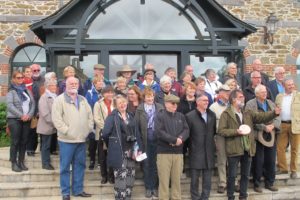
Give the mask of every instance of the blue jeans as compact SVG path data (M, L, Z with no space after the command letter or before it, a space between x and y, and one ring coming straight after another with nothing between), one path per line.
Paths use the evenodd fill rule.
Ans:
M241 173L240 188L240 192L239 197L242 198L247 198L248 194L247 193L249 174L250 175L251 160L252 160L248 152L244 152L244 155L238 156L228 157L228 168L227 187L227 192L228 200L232 200L234 199L235 181L238 165L240 161Z
M156 163L157 151L156 153L157 146L156 142L148 139L147 142L147 152L146 150L147 158L144 162L143 164L144 178L145 188L149 190L157 190L158 188L158 176Z
M49 166L50 164L50 150L52 135L46 135L40 134L41 142L41 151L42 165L45 166Z
M86 147L85 143L67 143L59 141L60 155L60 182L61 192L63 196L68 195L70 195L70 166L72 163L72 193L73 195L77 195L83 192L84 173L86 165Z

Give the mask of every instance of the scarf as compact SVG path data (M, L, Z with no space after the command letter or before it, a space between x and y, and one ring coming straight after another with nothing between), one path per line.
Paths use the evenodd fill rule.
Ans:
M25 84L26 88L30 90L31 92L32 90L33 80L30 78L24 78L23 83Z
M54 99L58 96L56 95L58 94L50 92L47 88L45 91L48 96Z
M108 112L108 115L110 115L112 111L111 110L111 101L106 99L104 99L104 103L107 108Z
M144 104L144 107L147 114L148 119L147 121L148 123L147 128L152 128L150 129L154 130L154 119L155 107L154 105L150 105Z
M27 99L26 95L24 95L24 92L26 92L26 88L25 84L19 85L12 84L12 86L11 84L12 89L16 91L18 96L22 102L26 101Z

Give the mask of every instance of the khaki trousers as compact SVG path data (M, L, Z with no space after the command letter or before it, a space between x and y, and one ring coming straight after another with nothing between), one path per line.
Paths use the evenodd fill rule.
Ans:
M299 146L300 134L293 134L291 130L291 124L286 123L282 123L281 126L281 131L279 135L278 134L277 147L277 156L278 166L279 170L284 171L288 171L288 166L286 156L286 147L288 143L290 141L291 151L290 172L296 172L297 170L297 156L299 148Z
M157 166L159 181L159 200L181 200L181 188L180 181L183 168L183 155L181 154L158 154L157 157ZM171 179L171 195L170 197L169 190L169 185Z
M222 136L216 135L216 139L217 153L217 164L219 180L218 186L226 187L226 178L227 180L226 173L226 168L227 158L225 146L225 138Z

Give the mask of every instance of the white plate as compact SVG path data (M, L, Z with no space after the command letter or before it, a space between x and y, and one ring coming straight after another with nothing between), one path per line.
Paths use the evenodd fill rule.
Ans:
M145 153L144 153L140 154L140 155L136 157L136 161L139 162L140 162L146 159L147 158L147 154Z
M242 133L244 135L246 135L250 133L251 131L251 129L248 125L244 124L240 126L239 129Z

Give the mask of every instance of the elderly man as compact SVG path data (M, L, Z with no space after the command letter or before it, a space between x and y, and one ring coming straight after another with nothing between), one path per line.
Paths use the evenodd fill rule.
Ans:
M275 108L275 111L263 112L254 112L250 110L243 111L245 99L242 91L238 89L232 91L230 95L229 100L230 105L221 115L220 119L217 133L225 137L225 147L227 156L228 164L227 191L228 200L234 200L235 179L236 177L238 164L240 163L241 169L240 191L239 196L239 200L246 200L248 195L247 192L249 175L250 173L251 159L255 154L255 140L253 131L253 124L260 123L266 123L275 118L280 112L280 108ZM245 131L243 128L239 129L242 124L249 126L250 132Z
M257 71L259 72L261 77L261 81L263 85L267 85L269 81L269 78L267 74L261 71L263 70L261 60L259 59L255 59L252 64L252 71ZM242 89L244 89L250 85L251 85L251 71L250 73L246 73L242 78Z
M208 109L208 105L209 101L207 96L204 94L200 94L196 100L197 108L185 115L190 129L190 147L189 151L190 155L189 160L190 160L191 178L191 184L190 188L191 196L192 200L208 200L210 195L211 185L211 179L215 165L214 161L215 149L215 143L214 136L216 132L216 117L215 113ZM202 192L203 193L199 194L199 181L200 173L202 176Z
M160 103L162 105L164 105L164 97L171 94L176 95L178 95L173 91L171 89L172 85L172 81L170 77L166 75L165 74L162 78L161 76L160 83L160 91L158 91L155 95L155 102Z
M230 79L232 79L236 80L237 83L240 87L241 85L241 81L239 73L238 74L237 64L233 62L231 62L227 64L226 72L225 73L222 80L222 82L224 85L226 81Z
M262 77L261 73L257 71L253 71L250 76L251 76L251 84L245 88L244 87L243 93L244 91L245 101L246 103L250 100L255 98L255 93L254 91L257 85L262 84ZM274 99L271 93L267 87L267 98L273 101L274 101Z
M280 93L284 93L284 90L283 81L285 77L285 71L284 67L277 66L279 67L275 67L274 71L275 77L275 79L269 82L268 85L267 85L274 99L275 99L278 94Z
M222 83L217 80L217 77L215 71L212 69L207 69L204 74L206 79L205 90L206 92L210 94L213 99L215 99L217 97L217 93L216 92L222 85Z
M183 168L183 142L188 138L189 134L189 128L184 116L182 113L176 112L177 106L180 100L177 96L171 94L164 97L164 104L166 109L161 110L157 115L155 123L155 131L157 135L157 165L159 181L159 200L167 200L172 199L177 200L181 199L181 192L180 179ZM171 194L169 197L169 185L171 179Z
M274 186L275 176L276 151L275 134L279 132L280 126L280 121L279 116L273 120L267 123L261 124L255 124L253 132L256 138L256 153L253 159L253 173L254 191L262 194L262 190L260 185L261 181L261 177L264 175L265 188L274 191L278 191L278 188ZM245 109L261 112L274 111L276 105L271 101L267 99L267 90L265 86L260 84L255 88L255 92L256 98L251 100L247 102Z
M218 172L219 180L217 193L223 193L225 192L226 184L226 170L227 158L225 148L225 139L224 137L220 135L216 135L215 139L216 139L217 154ZM218 100L215 102L209 107L211 111L213 111L216 115L216 125L218 129L218 126L220 117L223 112L228 106L229 95L231 90L228 85L224 85L220 87L221 88L217 91L218 93Z
M92 111L86 99L82 96L78 95L79 80L73 76L66 79L66 91L55 99L52 108L52 117L53 123L58 132L58 138L60 150L60 183L63 200L70 200L70 165L72 164L73 175L72 178L72 192L74 196L88 197L92 196L83 191L84 173L86 165L86 147L85 143L88 135L93 129L94 126L93 121L93 116Z
M277 106L281 107L282 110L281 115L281 131L278 137L277 146L277 151L278 169L279 174L283 173L286 174L288 173L288 166L286 158L286 154L285 152L288 142L290 142L291 150L291 154L290 169L291 173L290 175L292 179L297 179L297 170L298 162L297 162L299 146L300 138L300 109L299 111L300 105L300 93L295 90L295 84L293 79L289 78L282 81L285 89L285 94L278 94L275 101Z
M183 89L181 85L177 80L176 82L176 74L177 76L175 68L171 67L168 67L165 71L165 73L163 73L171 78L171 89L177 96L181 96L183 93Z
M196 78L193 72L194 72L193 66L191 65L187 65L186 64L185 69L184 71L191 75L192 79L192 83L193 82L197 79Z

